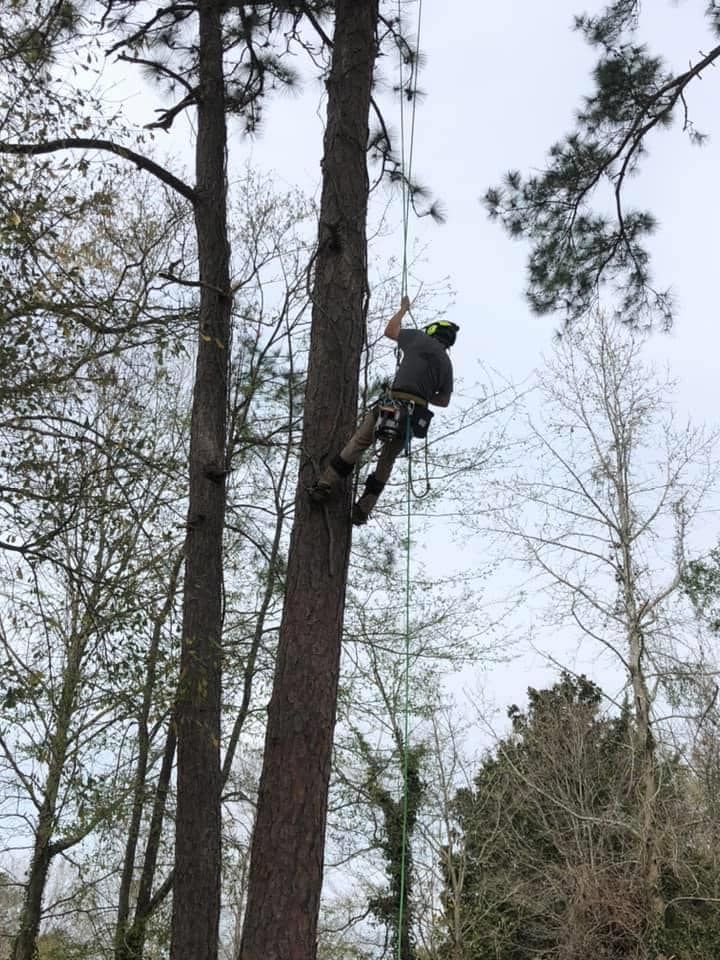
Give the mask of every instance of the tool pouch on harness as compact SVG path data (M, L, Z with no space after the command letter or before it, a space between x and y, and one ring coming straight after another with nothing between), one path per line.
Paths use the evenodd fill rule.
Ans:
M415 405L411 414L411 429L414 437L418 439L422 439L426 437L432 419L434 415L426 406Z
M434 415L426 406L403 400L398 400L388 397L382 397L377 403L375 408L376 414L375 437L382 441L387 441L399 439L406 439L406 418L410 416L410 430L415 438L422 439L426 437L432 419Z
M384 397L377 402L375 409L376 416L375 429L375 437L382 441L390 441L404 438L405 420L407 413L405 406L400 402Z

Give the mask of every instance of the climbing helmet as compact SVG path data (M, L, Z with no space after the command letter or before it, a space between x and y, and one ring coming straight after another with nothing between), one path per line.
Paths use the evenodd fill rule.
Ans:
M440 320L427 325L423 330L427 335L432 336L442 341L446 347L450 347L455 343L457 332L460 329L458 325L450 321Z

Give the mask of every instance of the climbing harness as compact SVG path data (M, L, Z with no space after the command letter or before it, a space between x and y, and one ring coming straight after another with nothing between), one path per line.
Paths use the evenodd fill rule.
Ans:
M393 391L382 395L375 405L376 420L373 439L385 442L404 439L404 453L409 459L411 451L411 438L425 439L434 415L425 402L408 394L397 391Z
M403 435L403 422L408 416L403 402L384 396L377 402L376 411L377 416L374 433L375 438L383 442L390 442L400 439Z

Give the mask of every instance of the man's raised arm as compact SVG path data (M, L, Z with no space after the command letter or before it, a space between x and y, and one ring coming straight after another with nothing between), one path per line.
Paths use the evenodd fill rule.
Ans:
M410 298L406 295L402 297L400 308L390 319L387 324L383 335L397 342L398 337L401 327L402 319L410 308Z

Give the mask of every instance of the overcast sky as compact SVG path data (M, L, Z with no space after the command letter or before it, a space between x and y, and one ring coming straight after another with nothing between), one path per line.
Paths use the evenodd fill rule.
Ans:
M424 0L421 39L423 59L418 85L426 94L417 110L414 163L415 175L442 200L448 223L439 227L427 219L411 224L411 239L425 248L425 262L416 269L417 279L431 284L448 277L457 295L450 316L462 327L460 344L453 353L457 377L469 386L477 380L479 358L514 382L525 381L550 347L558 319L533 316L524 297L527 244L510 240L487 216L480 198L511 167L524 172L542 167L548 146L569 130L583 93L589 92L595 54L571 28L574 14L602 6L589 0L504 0L496 2ZM715 420L719 346L717 293L720 264L716 236L720 215L720 192L717 188L720 154L714 135L720 138L720 71L711 69L689 89L688 104L697 128L712 135L704 148L693 147L678 126L652 135L641 175L628 184L627 204L652 208L660 227L651 244L656 285L673 288L678 304L676 327L670 335L657 334L647 351L661 363L668 362L679 381L678 406L698 420ZM236 131L232 135L231 164L238 171L245 161L274 173L279 185L296 185L319 197L324 102L320 83L310 81L299 96L282 95L267 107L264 133L250 141ZM641 36L677 70L684 69L714 42L703 15L705 0L654 1L643 14ZM500 703L522 698L526 685L542 683L539 658L533 655L487 678ZM463 554L469 566L478 561L485 545L472 542ZM398 129L399 113L393 114L393 98L384 97L389 122ZM396 78L397 65L386 60L381 70L391 82ZM406 4L407 18L415 23L417 4ZM400 253L401 236L397 229L395 252Z
M557 320L532 315L524 296L527 244L510 240L498 225L489 221L480 198L511 167L525 172L542 166L548 147L570 129L582 94L590 91L595 54L572 29L573 15L601 5L584 6L581 0L505 0L501 3L424 0L421 30L422 67L418 84L426 95L417 109L413 171L442 200L448 223L439 227L427 219L411 224L411 234L425 249L426 263L415 273L428 284L449 277L457 298L450 317L462 326L461 341L453 355L457 375L469 387L478 377L478 358L518 383L525 380L550 347ZM668 362L679 380L678 407L699 420L716 418L720 338L717 291L720 260L715 236L720 218L720 192L716 187L720 156L714 136L704 148L693 147L677 126L652 136L642 174L629 184L628 202L653 209L660 227L651 245L657 285L672 287L678 302L676 329L669 335L657 334L648 350L661 363ZM317 191L321 142L321 119L306 105L321 92L311 84L302 99L282 98L269 110L266 133L249 148L253 162L277 171L280 179ZM642 22L642 37L678 71L711 45L702 0L674 3L656 0ZM480 674L488 698L500 706L523 697L527 685L543 684L542 658L530 651L512 665ZM712 70L691 89L688 102L698 129L720 138L720 71ZM480 541L467 545L462 562L471 566L482 558L486 546ZM466 671L454 687L479 685L472 671ZM603 680L601 664L575 660ZM392 81L396 78L396 64L384 63L381 72ZM389 97L383 101L397 130L399 121ZM414 21L416 4L407 4L407 16ZM449 548L443 567L457 547Z
M570 129L581 95L589 90L594 53L571 28L573 15L601 5L580 0L554 0L544 3L515 0L486 5L472 0L457 0L452 4L424 0L421 42L424 58L419 83L426 95L417 111L414 169L419 179L441 199L449 217L445 226L415 221L411 234L428 244L423 274L429 281L449 276L458 296L452 316L462 327L463 350L456 353L459 375L474 379L473 357L482 357L520 379L535 365L556 326L552 318L532 316L524 299L526 244L512 241L486 215L480 198L511 167L525 172L542 166L548 146ZM718 254L715 238L720 210L720 192L716 188L720 157L714 137L704 149L691 146L678 127L653 135L642 175L630 184L629 199L653 207L661 226L652 244L657 283L674 289L679 304L677 330L668 338L657 337L657 355L670 357L683 383L683 399L701 417L714 396L716 301ZM265 132L252 143L236 142L235 158L249 157L257 164L277 172L279 180L318 190L322 116L316 116L313 107L321 90L310 82L302 98L279 97L268 110ZM712 43L700 0L654 0L651 14L644 16L642 36L678 70L683 69ZM689 90L690 113L700 130L720 136L720 70L711 70ZM381 72L394 81L396 64L385 62ZM414 23L416 4L407 3L407 18ZM390 122L399 125L386 96Z

